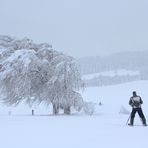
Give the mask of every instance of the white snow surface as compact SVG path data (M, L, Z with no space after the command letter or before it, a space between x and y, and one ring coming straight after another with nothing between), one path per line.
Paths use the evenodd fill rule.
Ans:
M82 113L74 113L70 116L62 115L55 116L51 115L51 108L47 108L41 105L38 107L34 107L35 111L35 116L31 116L31 108L21 105L15 108L11 107L7 107L1 104L0 113L0 144L2 148L111 148L130 148L132 147L137 148L142 147L146 147L147 143L148 131L148 127L143 127L139 118L137 114L135 121L135 126L133 127L126 126L126 122L129 116L128 114L119 114L120 108L123 107L130 111L132 110L128 104L129 99L132 95L132 91L136 91L142 98L144 102L142 107L146 117L148 117L148 95L147 91L148 85L148 81L136 81L138 82L127 83L113 86L95 87L86 88L82 94L85 100L94 102L98 104L101 101L103 105L102 106L96 105L96 111L94 115L85 115ZM8 115L8 111L12 111L12 115Z
M117 76L135 76L140 74L139 71L134 71L123 69L119 70L115 70L103 72L90 74L85 75L84 74L82 78L86 80L89 80L95 78L95 77L104 76L112 77Z

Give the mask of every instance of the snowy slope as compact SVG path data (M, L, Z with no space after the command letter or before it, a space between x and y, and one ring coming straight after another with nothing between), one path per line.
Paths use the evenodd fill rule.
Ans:
M146 117L148 117L148 96L147 91L148 85L148 81L138 81L140 82L126 83L127 84L96 88L98 87L87 88L82 94L84 98L88 101L92 101L98 103L100 100L104 105L100 107L98 105L95 115L90 116L82 114L74 114L70 116L66 116L62 115L56 116L48 115L51 109L41 106L35 110L38 115L34 116L30 116L30 108L23 105L16 108L8 107L10 108L5 107L1 105L0 114L0 143L1 147L6 148L50 148L98 148L128 148L135 147L133 148L145 147L147 146L148 128L141 126L140 120L136 115L135 127L129 127L125 125L129 115L118 114L121 106L122 105L129 110L131 110L128 104L129 97L130 97L133 90L136 90L143 99L144 103L143 107ZM8 117L7 113L11 108L12 115Z
M136 81L136 82L121 84L112 86L96 87L90 87L86 88L86 89L82 94L85 100L92 101L96 103L98 103L101 101L104 105L103 107L102 105L103 112L110 113L117 113L120 111L120 107L123 106L129 110L131 109L129 105L128 104L129 98L131 97L132 93L132 91L137 91L137 95L138 93L142 98L144 102L144 106L143 104L144 109L148 111L147 107L148 105L148 95L147 91L148 85L148 81Z

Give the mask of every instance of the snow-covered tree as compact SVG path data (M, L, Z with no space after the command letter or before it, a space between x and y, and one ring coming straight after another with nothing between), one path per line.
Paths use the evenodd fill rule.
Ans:
M82 104L82 98L76 91L78 91L82 84L81 78L79 72L77 68L76 63L73 58L57 52L52 52L48 50L42 49L44 50L39 50L38 55L40 57L49 61L50 61L50 67L51 75L50 79L47 84L46 84L49 89L48 92L48 98L45 98L45 101L47 104L51 101L53 105L53 111L56 115L61 107L62 108L63 108L65 113L69 114L70 112L70 107L73 106L76 108L79 107L80 109L80 104ZM77 104L74 102L81 102L81 103Z
M0 36L0 81L1 91L3 92L3 96L1 96L6 104L12 105L16 105L21 102L25 102L30 105L34 103L44 103L48 105L51 103L53 104L53 111L55 114L58 113L59 108L62 108L66 114L70 114L70 109L72 106L78 110L80 110L83 106L83 100L81 96L77 91L81 88L82 82L75 60L71 57L53 50L51 45L46 44L48 43L39 44L35 44L32 40L25 38L23 40L19 40L8 36Z

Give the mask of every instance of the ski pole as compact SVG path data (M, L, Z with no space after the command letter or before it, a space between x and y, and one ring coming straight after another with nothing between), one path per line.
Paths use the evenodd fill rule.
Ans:
M130 116L129 116L127 121L126 124L127 125L131 117L131 113Z

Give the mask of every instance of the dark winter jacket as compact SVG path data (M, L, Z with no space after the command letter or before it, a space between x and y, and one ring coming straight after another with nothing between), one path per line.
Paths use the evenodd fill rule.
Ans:
M134 108L141 108L141 104L143 104L143 102L140 96L133 96L130 98L129 105L130 105Z

